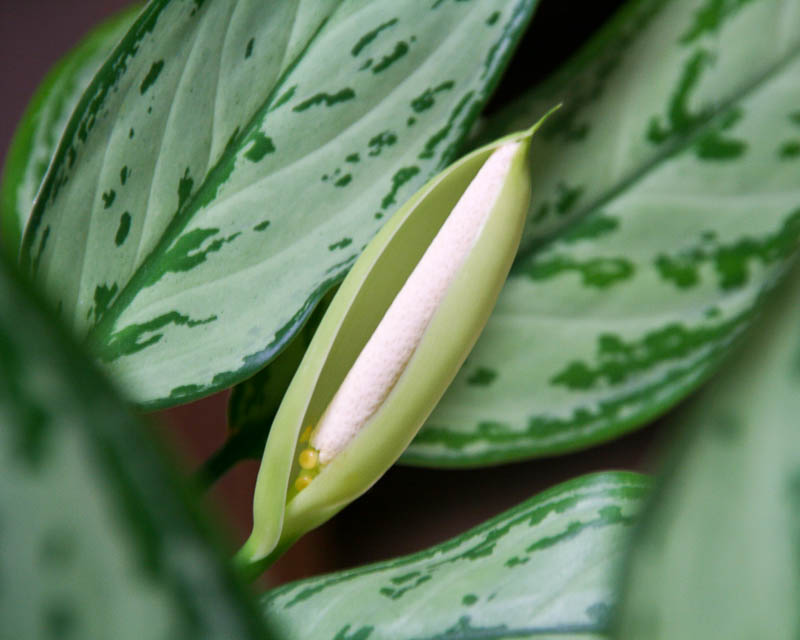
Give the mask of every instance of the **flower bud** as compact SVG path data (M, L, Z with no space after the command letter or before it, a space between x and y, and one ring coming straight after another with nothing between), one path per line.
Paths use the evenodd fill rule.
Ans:
M470 153L428 182L385 225L363 251L333 299L289 387L270 430L255 490L253 532L237 558L242 565L262 564L278 556L301 535L324 522L365 491L394 463L416 434L456 374L487 321L516 254L530 200L530 174L527 164L531 137L542 121L526 131L512 134Z

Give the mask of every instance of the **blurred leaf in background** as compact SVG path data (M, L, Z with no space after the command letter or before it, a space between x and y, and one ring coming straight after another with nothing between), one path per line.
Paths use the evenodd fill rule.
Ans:
M630 558L617 637L627 639L722 638L734 640L757 637L778 640L798 637L800 622L797 605L800 593L800 268L794 268L790 278L764 307L764 316L718 377L669 420L682 431L682 438L642 520Z
M16 638L263 638L266 634L241 586L236 583L218 549L209 542L209 531L186 487L147 431L123 409L122 403L60 328L53 325L48 308L35 302L1 259L0 272L0 438L0 573L3 577L0 605L3 637Z

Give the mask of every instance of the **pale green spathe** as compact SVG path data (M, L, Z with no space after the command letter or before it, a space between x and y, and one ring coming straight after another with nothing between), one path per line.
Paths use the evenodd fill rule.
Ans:
M527 165L529 141L536 128L507 137L470 154L429 182L397 212L366 248L331 303L286 394L272 426L262 462L254 499L254 527L252 536L240 554L240 560L251 563L285 547L302 534L325 521L366 490L380 477L405 449L462 364L487 319L516 253L530 193ZM491 153L505 142L520 143L478 239L446 293L408 365L384 403L344 451L338 454L304 490L297 494L290 490L301 431L317 422L374 329L460 197Z

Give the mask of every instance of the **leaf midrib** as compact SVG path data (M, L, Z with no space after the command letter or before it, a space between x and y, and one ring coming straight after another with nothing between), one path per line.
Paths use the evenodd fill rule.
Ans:
M162 129L158 137L158 155L153 165L148 193L143 208L145 220L142 225L142 229L137 239L137 245L134 254L134 261L138 261L140 256L141 244L145 238L147 229L146 220L150 208L156 181L155 176L159 167L159 160L163 152L165 139L176 103L173 98L168 108ZM192 35L192 39L187 48L188 49L184 65L176 85L176 92L180 90L181 85L185 77L185 73L199 40L199 33L202 28L199 24ZM230 28L232 15L229 15L226 30ZM140 267L150 256L148 255L139 262ZM208 12L202 17L207 20ZM209 154L212 148L209 143ZM215 85L215 100L217 91ZM213 133L213 124L211 129Z

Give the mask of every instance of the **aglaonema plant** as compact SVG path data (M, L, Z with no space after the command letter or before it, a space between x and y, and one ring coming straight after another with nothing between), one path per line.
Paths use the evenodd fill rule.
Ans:
M0 598L4 618L15 635L264 637L263 620L281 637L392 638L559 637L729 637L793 637L792 505L791 398L794 325L790 302L764 304L771 294L791 300L800 227L797 161L800 156L800 15L793 1L632 0L552 77L477 121L537 3L531 0L396 2L246 2L156 0L104 24L49 74L23 120L3 172L3 245L49 302L34 302L6 265L0 273L0 419L7 426L0 497L3 573L20 576L21 589ZM263 457L254 499L254 529L234 565L251 575L271 562L297 539L363 493L395 461L442 468L489 465L582 449L649 423L726 365L718 380L672 421L690 430L647 506L641 531L628 537L650 488L646 477L620 471L586 475L554 487L455 539L410 556L287 585L266 593L259 617L209 549L181 483L58 325L64 325L135 407L159 409L232 386L229 439L201 474L210 483L243 457ZM748 352L726 361L762 310L770 316ZM92 607L100 566L112 567L106 607ZM750 554L746 535L728 536L719 523L745 521L760 541ZM558 102L563 104L531 138L531 125ZM32 554L57 571L42 581Z

